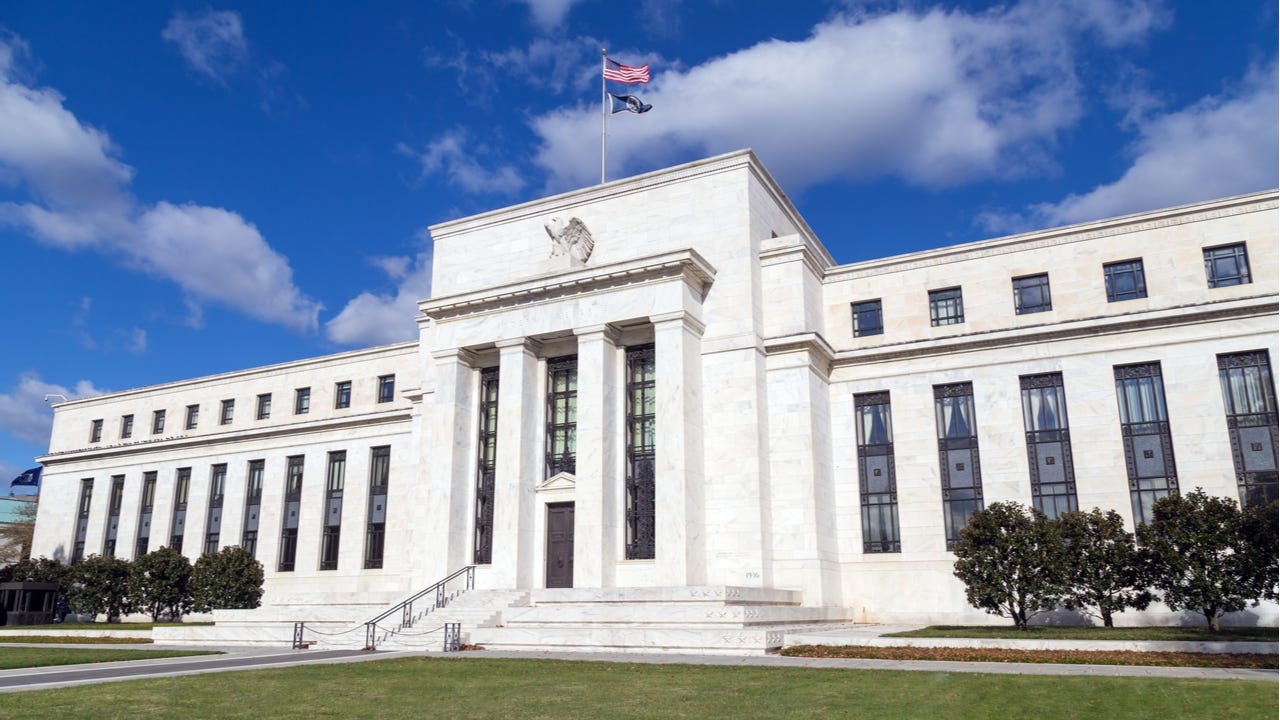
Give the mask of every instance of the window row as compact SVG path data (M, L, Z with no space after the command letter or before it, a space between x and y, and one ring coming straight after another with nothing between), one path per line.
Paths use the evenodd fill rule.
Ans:
M1218 355L1219 376L1240 503L1268 503L1277 499L1277 410L1268 352L1261 350ZM1178 491L1178 480L1160 363L1156 362L1113 367L1126 470L1135 524L1150 522L1154 502ZM1031 495L1035 509L1052 518L1078 509L1066 396L1061 372L1021 376L1020 387ZM882 391L854 395L863 550L868 553L901 552L890 393ZM952 550L971 514L983 508L982 478L972 384L967 382L934 386L934 410L946 546Z
M378 376L376 400L379 404L393 402L395 394L395 374ZM310 387L301 387L294 390L293 401L293 415L304 415L310 412L312 391ZM351 407L352 381L341 381L334 384L334 409L345 409ZM273 406L273 393L257 394L254 409L254 420L265 420L271 417ZM217 425L225 426L233 423L236 406L236 399L223 399L218 405ZM201 404L186 405L183 421L183 430L192 430L198 427L201 410ZM167 411L162 409L151 412L151 435L161 435L166 431ZM121 415L119 427L119 440L127 440L134 436L134 414ZM97 443L102 441L104 420L94 418L91 422L90 443Z
M1248 284L1251 280L1245 243L1203 249L1204 263L1208 287L1214 288ZM1103 264L1103 272L1107 302L1117 302L1147 297L1147 292L1142 258ZM1053 310L1048 272L1012 278L1013 305L1018 316ZM965 323L962 290L959 286L928 291L931 327ZM884 328L881 299L851 302L853 337L863 337L883 334Z
M368 569L382 568L384 559L386 511L390 474L390 446L370 448L368 503L366 513L363 567ZM324 501L319 570L338 569L338 552L342 526L342 502L345 483L347 451L332 451L326 456ZM283 498L277 571L288 572L295 570L305 464L304 455L285 457ZM256 557L257 550L266 459L248 460L246 471L244 509L238 544ZM216 553L225 543L222 519L227 477L227 464L210 465L208 487L209 499L201 547L201 553ZM181 467L174 472L174 498L167 534L161 535L161 543L179 552L183 551L188 504L191 490L192 467ZM137 533L134 539L134 558L146 554L152 545L152 524L158 478L158 471L144 471L142 477L142 489L138 509ZM122 512L125 475L112 475L102 555L112 558L118 553L118 529ZM84 478L81 483L71 561L79 562L84 556L94 478Z

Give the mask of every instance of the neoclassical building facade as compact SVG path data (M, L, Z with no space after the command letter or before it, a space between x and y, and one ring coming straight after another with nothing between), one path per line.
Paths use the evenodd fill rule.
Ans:
M191 557L233 543L251 549L266 568L266 602L386 603L470 564L478 587L636 589L707 587L791 590L804 606L838 608L845 619L875 622L979 622L992 620L966 604L949 549L971 512L994 501L1016 501L1055 513L1101 506L1140 523L1158 497L1194 488L1251 502L1276 498L1276 406L1271 361L1277 355L1277 194L1273 191L838 266L752 152L741 151L434 226L433 297L420 303L418 340L59 403L47 456L33 554L73 559L96 553L130 558L165 544ZM1253 611L1274 624L1274 605Z

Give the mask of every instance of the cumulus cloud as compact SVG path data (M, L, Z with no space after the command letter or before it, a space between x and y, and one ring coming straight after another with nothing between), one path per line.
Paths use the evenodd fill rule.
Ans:
M1238 86L1219 95L1206 97L1180 110L1125 121L1136 126L1139 137L1132 145L1133 162L1120 178L1080 194L1073 194L1057 202L1034 205L1025 212L983 214L978 222L993 232L1014 232L1032 228L1074 223L1277 187L1277 158L1280 154L1280 122L1278 118L1277 67L1274 63L1268 67L1251 71Z
M0 178L26 190L29 201L0 203L0 223L21 227L40 242L70 250L91 247L180 286L192 302L217 302L258 319L302 331L315 330L321 305L305 296L293 283L288 261L272 249L253 226L236 213L220 208L162 203L151 206L141 205L129 192L134 170L119 160L117 150L106 133L83 123L63 105L63 97L52 89L31 87L18 80L13 58L26 47L10 38L0 38L0 128Z
M76 399L101 394L105 391L95 388L91 381L81 380L72 388L42 381L37 373L25 373L18 378L17 385L8 391L0 394L0 429L31 445L47 448L52 426L53 412L50 403L45 401L47 395L63 396L67 399ZM55 402L60 402L62 397L50 398Z
M332 342L349 345L374 345L415 339L417 332L416 318L418 301L429 298L431 289L432 254L429 244L427 249L413 257L374 258L369 261L384 271L398 286L394 293L381 294L365 292L352 299L337 316L326 323L326 335ZM419 237L423 243L429 243L429 237L424 230Z
M480 162L480 158L496 157L497 152L482 143L472 143L466 129L456 128L442 134L419 151L401 143L398 149L402 154L414 158L421 165L421 176L442 175L449 184L470 193L512 194L525 186L525 180L513 165L500 163L492 166L486 166Z
M535 24L544 32L548 32L562 25L573 6L582 0L520 0L527 5Z
M1081 113L1080 85L1075 72L1076 47L1086 35L1111 44L1142 38L1160 18L1145 3L1089 0L1085 12L1044 0L1026 1L980 13L949 10L841 13L814 27L809 37L799 41L770 40L685 70L658 70L652 84L634 89L658 110L641 118L620 117L611 121L609 155L612 177L688 158L752 146L787 187L802 187L834 178L859 179L890 176L918 186L948 186L982 177L1007 176L1044 168L1059 133L1074 124ZM598 150L581 140L597 131L598 109L586 103L537 116L530 124L542 143L534 161L549 174L549 191L588 184L598 171Z
M176 46L179 52L190 67L220 84L225 84L226 78L246 65L249 58L249 50L239 14L232 11L217 11L207 9L201 12L192 14L180 11L176 12L162 32L162 38Z

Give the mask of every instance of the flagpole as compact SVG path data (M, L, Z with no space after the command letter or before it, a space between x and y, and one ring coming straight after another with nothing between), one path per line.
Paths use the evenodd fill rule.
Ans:
M602 87L601 120L601 184L605 184L606 170L606 104L607 98L606 89L605 72L607 68L607 50L602 48L602 63L601 86Z

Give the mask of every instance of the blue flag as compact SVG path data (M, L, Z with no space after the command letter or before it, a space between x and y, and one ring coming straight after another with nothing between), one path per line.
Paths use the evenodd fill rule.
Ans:
M615 114L619 112L626 111L638 114L646 112L652 109L652 105L643 103L639 98L633 95L619 95L608 93L612 99L612 108L611 113Z
M27 470L12 480L10 486L11 490L15 486L38 486L39 484L42 472L42 466Z

